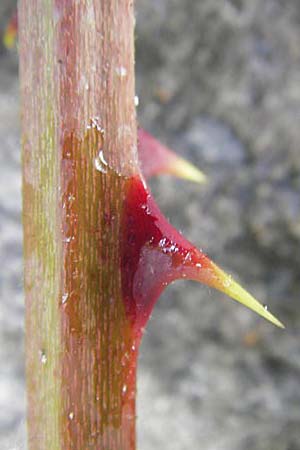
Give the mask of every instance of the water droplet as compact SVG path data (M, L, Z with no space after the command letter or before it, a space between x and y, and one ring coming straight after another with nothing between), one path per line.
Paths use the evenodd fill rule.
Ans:
M223 283L224 287L229 287L232 283L232 277L229 275L224 281Z
M118 67L116 69L116 73L121 77L125 77L127 74L127 69L123 66Z
M63 242L68 243L70 243L73 239L74 241L74 237L72 236L70 236L65 238L64 237Z
M89 88L89 84L87 81L85 84L85 90L87 90L88 92Z
M102 163L107 166L107 163L105 159L103 154L103 150L100 150L99 153L99 157Z
M90 119L90 122L88 126L87 124L87 129L95 129L101 133L102 137L104 136L104 130L101 126L100 124L100 120L99 116L94 116L94 117Z
M68 417L69 417L70 420L73 420L75 416L74 412L72 412L74 411L70 412Z
M140 207L146 212L147 215L151 215L151 212L149 207L148 204L144 204Z
M176 244L171 244L171 246L167 249L172 253L176 253L178 252L178 248L177 248Z
M124 395L127 391L127 386L128 385L124 384L122 390L122 392Z
M265 303L263 306L264 310L268 311L268 307Z
M158 244L160 248L162 248L166 245L167 239L166 238L162 238L159 242L159 244Z
M128 361L129 359L129 354L130 353L126 352L121 359L121 365L124 367Z
M188 251L185 256L184 259L184 263L190 261L191 261L191 253L192 252Z
M103 150L100 150L98 156L94 159L95 169L103 173L107 173L108 167L108 165L105 159L103 154Z
M66 293L62 295L62 304L65 304L67 302L69 295L70 294Z
M139 98L136 94L134 98L134 103L136 107L139 106Z
M200 263L196 263L196 267L198 268L201 268L202 266L202 264Z
M46 353L42 350L40 350L39 353L40 360L43 365L45 365L47 362L47 358Z

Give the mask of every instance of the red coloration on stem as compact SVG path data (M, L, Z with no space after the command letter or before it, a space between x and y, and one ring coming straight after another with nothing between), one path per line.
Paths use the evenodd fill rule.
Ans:
M30 450L135 450L135 385L137 348L133 331L125 314L121 285L119 242L124 195L128 176L137 172L136 125L134 98L134 45L133 31L134 19L133 2L129 0L90 1L57 0L42 2L38 0L21 0L20 5L20 39L23 142L24 146L24 205L26 300L28 404L28 433ZM104 152L106 161L103 169L99 165L99 155ZM32 229L40 233L33 236Z
M135 449L135 408L136 368L138 352L138 340L124 313L124 306L122 300L118 301L119 287L111 275L116 273L114 259L113 236L118 226L118 220L115 216L120 200L113 197L111 189L104 191L105 201L98 203L96 215L90 218L90 223L93 227L91 235L83 226L91 212L88 208L89 199L85 187L88 183L87 173L96 171L97 177L94 186L89 185L95 196L101 198L101 188L103 180L116 186L127 186L127 178L119 175L108 167L106 174L96 170L87 154L88 147L92 143L96 155L97 149L103 145L103 133L92 121L84 139L79 139L73 134L65 138L63 145L62 173L64 181L63 190L63 213L64 273L66 281L61 306L61 320L64 351L62 352L61 363L63 413L61 421L62 433L62 448L91 448L117 450L121 449ZM96 249L97 260L94 270L90 271L83 262L85 252L91 252ZM109 298L105 297L108 284L113 284ZM79 241L85 241L87 246L83 251ZM95 392L89 396L91 380ZM122 342L117 336L122 333ZM84 398L83 403L76 400ZM108 244L104 247L103 240ZM94 327L89 325L92 320ZM81 228L81 235L77 232Z

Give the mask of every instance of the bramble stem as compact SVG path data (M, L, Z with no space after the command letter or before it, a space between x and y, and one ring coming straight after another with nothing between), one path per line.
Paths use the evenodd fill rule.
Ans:
M120 264L120 237L126 177L137 173L136 126L134 99L134 13L132 0L21 0L19 4L19 22L23 165L23 202L26 314L26 355L29 450L135 450L135 383L137 343L126 315L122 295Z

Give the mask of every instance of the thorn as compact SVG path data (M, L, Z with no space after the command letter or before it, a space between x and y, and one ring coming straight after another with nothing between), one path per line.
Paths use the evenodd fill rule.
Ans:
M187 240L172 226L162 214L149 191L140 177L136 176L129 179L123 217L123 233L121 258L122 272L122 284L126 311L138 333L145 327L154 306L159 296L166 286L177 279L191 279L205 284L225 293L233 299L241 303L278 327L284 328L284 325L250 294L214 263L206 255Z
M6 29L3 36L3 43L5 47L9 50L10 50L15 47L17 37L18 29L18 24L17 9L13 14L7 25Z
M165 146L147 132L141 128L138 131L139 146L138 144L140 161L143 175L147 178L160 174L169 174L198 183L202 183L206 181L206 176L197 168L185 159L180 157L174 152Z

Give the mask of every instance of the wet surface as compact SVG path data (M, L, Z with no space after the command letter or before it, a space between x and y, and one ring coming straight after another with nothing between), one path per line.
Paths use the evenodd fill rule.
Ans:
M152 189L164 213L188 238L206 251L272 309L286 324L287 330L282 332L245 309L227 301L220 301L221 295L192 282L178 282L167 289L156 307L143 341L139 369L138 426L139 449L189 450L200 447L204 450L300 450L300 397L299 304L299 213L300 162L298 117L299 113L299 4L295 1L284 3L275 0L227 2L220 3L216 0L197 2L192 0L151 2L139 0L137 21L137 91L140 101L138 112L143 126L202 169L210 177L206 187L168 178L154 179ZM20 207L20 172L17 63L1 49L0 62L0 119L1 163L0 216L1 232L0 253L3 267L1 272L0 339L1 368L0 373L0 448L21 449L24 412L23 389L23 310ZM0 9L2 15L6 1L2 1Z

